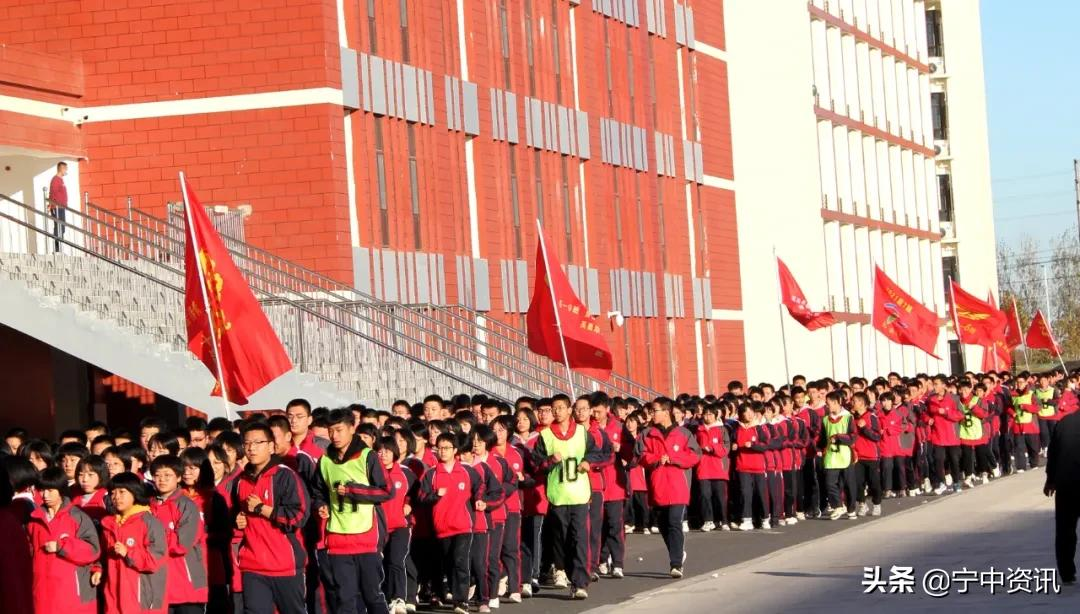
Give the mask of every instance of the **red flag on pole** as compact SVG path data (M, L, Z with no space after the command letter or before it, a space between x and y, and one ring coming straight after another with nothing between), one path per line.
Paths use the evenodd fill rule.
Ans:
M940 328L937 315L932 311L916 301L887 276L879 267L875 267L874 303L872 321L874 327L889 339L899 344L918 347L935 358L940 359L934 352Z
M556 362L565 363L571 368L601 380L609 379L612 366L612 355L595 318L589 315L587 309L574 292L556 256L547 251L541 231L538 237L534 291L526 317L528 346L531 351L546 356Z
M249 396L292 368L291 362L256 298L233 262L190 185L181 172L180 177L186 212L185 273L185 310L189 350L215 374L216 384L212 394L238 405L246 405Z
M1015 297L1012 297L1012 308L1007 318L1006 335L1006 343L1010 350L1015 348L1023 343L1022 332L1023 328L1020 322Z
M993 345L998 338L1004 339L1006 322L1006 316L992 304L977 298L964 290L954 281L950 280L951 288L951 306L957 330L957 336L961 343L986 346Z
M1048 322L1039 309L1035 315L1027 332L1024 343L1029 349L1045 349L1051 351L1057 356L1061 356L1061 350L1054 338Z
M791 317L811 331L830 326L837 322L832 312L815 312L810 309L804 294L799 285L784 262L777 257L778 273L781 290L781 299Z
M1002 328L998 329L993 344L984 348L982 372L993 370L995 371L1012 369L1012 353L1007 341L1007 334L1009 315L999 309L1004 321ZM997 302L992 293L988 291L988 303L998 309Z

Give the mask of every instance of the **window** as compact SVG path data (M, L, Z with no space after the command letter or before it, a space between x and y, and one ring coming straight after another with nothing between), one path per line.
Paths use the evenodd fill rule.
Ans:
M952 374L957 375L961 374L965 371L962 353L961 346L958 340L949 340L948 344L949 348L949 357L951 370Z
M936 140L948 140L948 127L946 97L944 92L935 92L931 94L931 104L934 138Z
M943 57L943 47L941 21L941 14L939 10L926 10L926 26L927 32L928 52L930 57Z
M957 256L943 256L942 260L943 278L945 286L945 292L946 296L951 296L950 280L955 281L959 283Z
M939 210L939 220L945 222L953 222L953 206L951 182L951 174L941 174L937 176L938 182Z

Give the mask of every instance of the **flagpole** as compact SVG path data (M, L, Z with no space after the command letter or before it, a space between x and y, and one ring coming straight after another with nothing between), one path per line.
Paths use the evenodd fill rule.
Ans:
M1052 330L1050 321L1048 317L1044 316L1044 322L1052 344L1055 348L1061 348L1057 343ZM1062 367L1066 377L1068 377L1068 370L1064 362L1060 351L1054 352L1057 356Z
M874 325L873 306L872 304L870 319L870 333L872 340L874 355L874 362L877 372L874 377L883 376L878 343L878 331ZM873 286L876 292L877 282L876 272L878 267L871 253L870 264L871 272L873 276ZM891 366L891 355L889 355L886 362Z
M961 363L962 371L966 373L966 359L964 351L964 344L961 338L961 334L955 300L954 281L950 275L949 280L950 304L955 333L957 337L959 352Z
M780 328L782 343L785 374L785 385L790 385L791 381L789 363L788 352L786 344L786 329L784 321L783 310L784 301L779 274L778 261L775 244L773 250L774 261L777 265L776 280L776 287L779 300L778 307L778 313L780 321Z
M988 346L986 351L990 351L989 347L993 347L992 355L994 368L994 372L999 371L999 366L998 355L996 349L996 343L992 346ZM988 301L994 308L999 308L999 305L994 296L991 290L988 293Z
M547 252L541 222L537 217L538 236L544 260L545 272L548 276L547 286L551 295L552 304L554 309L557 328L569 385L572 399L576 399L576 392L574 386L572 373L567 354L565 344L565 338L562 331L561 320L559 313L559 307L551 281L550 270L550 263Z
M200 255L198 243L195 233L191 207L188 198L185 175L182 170L179 174L182 194L185 206L185 214L187 223L188 237L192 244L192 249L195 259L195 265L199 277L201 293L203 300L214 355L218 381L221 388L223 405L226 419L231 419L228 396L222 365L213 317L211 311L204 272L200 262Z
M1021 330L1025 329L1019 319L1018 311L1016 303L1015 296L1012 296L1012 305L1014 313L1014 320ZM1030 364L1028 350L1025 339L1021 338L1025 360L1025 370L1030 371Z

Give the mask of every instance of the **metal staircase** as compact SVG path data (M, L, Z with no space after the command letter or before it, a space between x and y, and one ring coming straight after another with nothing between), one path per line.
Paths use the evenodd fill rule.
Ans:
M415 401L429 393L479 392L508 400L523 395L549 394L566 388L565 376L551 362L529 353L522 332L459 307L409 306L378 301L335 281L232 238L224 237L238 268L243 272L299 371L322 381L345 399L385 406L398 397ZM183 260L183 228L133 208L124 216L85 201L81 212L68 209L68 231L60 254L45 255L52 247L52 217L0 194L0 224L26 232L21 249L0 248L0 278L21 283L48 299L76 306L78 310L115 323L169 351L186 353L182 314ZM579 390L604 389L616 394L650 398L656 392L619 377L604 383L577 375L575 385Z

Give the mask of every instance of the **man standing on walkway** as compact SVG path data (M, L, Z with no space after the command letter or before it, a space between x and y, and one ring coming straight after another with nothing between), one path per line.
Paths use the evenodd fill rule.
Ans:
M1055 497L1055 547L1058 571L1064 584L1073 584L1076 580L1076 568L1074 560L1077 542L1077 523L1080 518L1080 414L1072 413L1064 418L1057 424L1049 444L1044 494Z
M68 206L68 199L66 187L63 179L67 173L67 163L62 161L57 164L56 175L51 179L49 190L47 208L51 216L55 217L54 226L54 236L55 252L60 253L60 243L64 233L66 210Z

